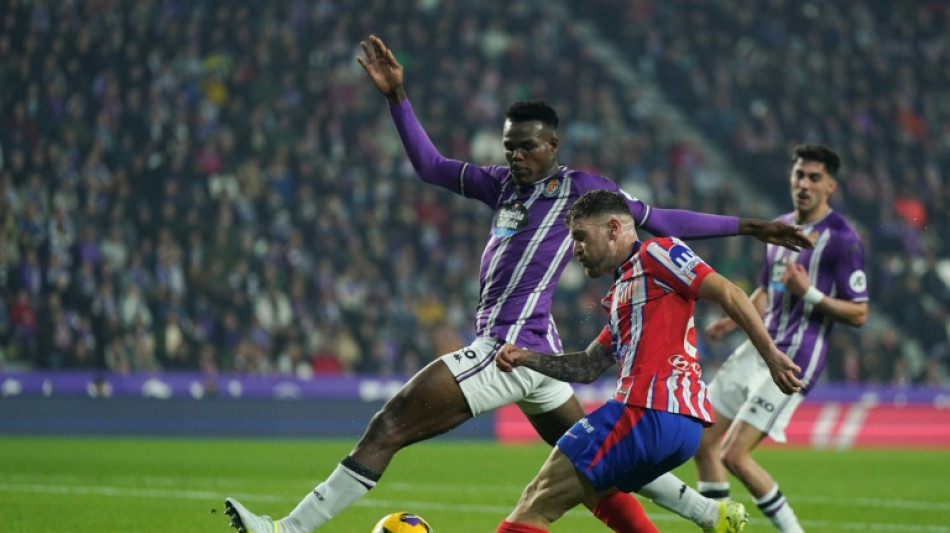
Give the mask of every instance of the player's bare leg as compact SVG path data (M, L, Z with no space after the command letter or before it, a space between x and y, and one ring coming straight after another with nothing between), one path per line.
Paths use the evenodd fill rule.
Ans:
M572 396L559 407L545 413L533 414L526 414L527 418L541 438L551 446L555 446L559 438L577 422L587 414L582 405L576 396Z
M733 422L716 410L714 425L703 430L699 447L693 458L697 468L698 478L697 490L703 495L716 501L725 501L729 499L730 491L727 471L721 459L721 445L723 437Z
M306 496L289 515L277 522L280 533L309 533L321 526L372 489L399 450L414 443L445 433L473 417L470 409L453 375L442 360L435 360L419 372L375 414L356 446L327 479ZM226 505L235 527L257 533L273 533L278 530L265 518L250 513L238 501L228 498ZM259 530L249 526L255 524Z
M802 533L803 531L793 510L779 489L777 484L767 471L752 458L751 453L766 435L758 429L741 420L737 420L730 427L722 441L721 461L729 471L745 484L758 507L773 523L778 530L784 533Z
M577 470L571 461L559 450L555 448L530 484L526 487L516 507L506 519L508 524L523 524L546 530L550 527L550 524L579 503L583 503L588 507L594 504L597 499L596 493L589 480Z
M446 433L468 420L473 416L459 386L451 372L441 359L437 359L420 371L374 415L363 435L348 456L365 467L382 474L396 453L406 446Z

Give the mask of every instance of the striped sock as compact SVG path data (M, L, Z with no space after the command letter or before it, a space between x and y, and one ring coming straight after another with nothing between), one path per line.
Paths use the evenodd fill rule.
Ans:
M697 491L702 495L713 500L720 501L728 501L730 494L730 486L729 481L717 482L697 481Z
M804 533L793 510L776 484L765 495L760 498L755 498L754 501L764 515L768 517L779 531L783 533Z

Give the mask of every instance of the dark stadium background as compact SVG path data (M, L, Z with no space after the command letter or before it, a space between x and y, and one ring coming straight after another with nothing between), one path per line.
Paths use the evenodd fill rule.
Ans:
M254 2L158 1L5 2L0 7L0 365L4 372L93 369L106 375L179 371L294 376L349 374L403 376L470 339L477 292L477 263L488 225L488 209L418 182L405 159L384 104L355 61L359 41L372 32L382 36L405 64L408 96L436 145L448 156L484 163L500 161L501 112L515 98L545 97L562 113L561 160L571 166L601 172L653 205L770 218L789 209L786 176L789 148L802 140L828 143L843 154L843 186L834 206L858 226L867 246L872 318L860 331L837 327L824 380L834 383L933 386L948 384L950 137L949 9L945 3L738 1L468 2L428 0L401 2L338 0ZM575 269L564 277L554 309L566 346L583 346L600 329L602 284L585 282ZM718 270L748 289L754 286L764 248L754 239L739 237L691 243ZM705 365L712 373L738 339L701 344ZM703 307L696 317L700 328L712 317Z

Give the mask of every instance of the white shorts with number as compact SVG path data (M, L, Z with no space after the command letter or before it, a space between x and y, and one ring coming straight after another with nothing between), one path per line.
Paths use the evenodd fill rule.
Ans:
M504 345L503 341L487 338L479 338L466 347L441 357L457 380L474 416L491 411L507 404L516 403L525 414L537 414L549 412L564 404L574 393L570 385L523 367L519 367L510 373L500 371L495 364L495 353Z
M709 398L715 410L720 414L733 420L741 420L760 430L777 442L782 443L786 442L785 430L798 406L804 398L799 392L788 396L773 382L767 366L749 340L736 348L721 368L709 386Z

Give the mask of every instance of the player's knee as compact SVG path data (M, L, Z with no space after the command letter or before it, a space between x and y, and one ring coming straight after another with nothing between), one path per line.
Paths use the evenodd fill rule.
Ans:
M705 464L714 461L718 461L720 457L720 451L717 445L708 445L702 442L694 455L694 460L698 463Z
M727 447L720 450L719 458L727 469L728 470L735 475L739 472L741 472L744 462L749 458L748 453L743 450L737 449L731 447Z

